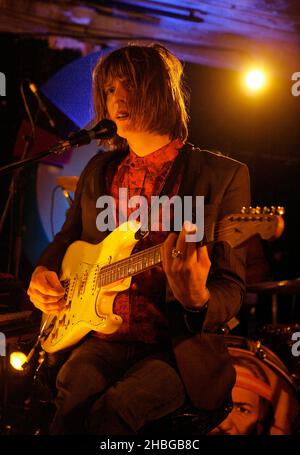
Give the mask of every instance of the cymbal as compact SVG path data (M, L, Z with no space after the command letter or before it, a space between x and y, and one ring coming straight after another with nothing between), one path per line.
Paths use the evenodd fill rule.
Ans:
M78 176L57 176L56 178L56 182L59 186L68 191L75 192L79 178Z
M254 292L252 293L261 292L278 293L287 294L300 293L300 278L289 280L273 281L269 281L251 284L247 286L247 292Z

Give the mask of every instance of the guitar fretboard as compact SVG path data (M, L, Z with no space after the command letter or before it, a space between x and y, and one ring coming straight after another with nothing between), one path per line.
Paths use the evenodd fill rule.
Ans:
M102 267L99 272L98 281L99 286L105 286L122 279L138 274L159 264L162 262L161 251L161 244L159 244L140 252L132 254L129 258L114 262L113 264ZM233 236L244 235L239 229L240 226L250 218L243 215L241 215L235 220L233 216L218 222L214 225L212 231L212 226L208 224L204 229L204 239L209 238L209 242L215 242L220 240L227 241ZM262 219L258 216L252 216L250 222L253 229L258 224L262 223ZM271 221L276 217L266 216L267 221ZM207 243L206 241L201 244ZM208 233L214 233L211 235Z
M135 253L128 258L115 262L111 265L104 266L99 273L99 285L104 286L110 284L114 282L142 272L153 267L158 264L162 262L161 251L161 244L159 244L141 252Z
M231 247L240 245L252 236L259 233L263 238L268 239L281 235L284 224L280 223L281 227L276 235L281 217L272 214L266 215L257 214L248 216L243 214L231 215L211 226L207 225L204 229L205 231L203 244L207 244L206 238L211 242L223 241L228 242ZM162 262L161 248L163 244L159 244L142 251L135 253L128 257L104 266L97 265L96 275L94 278L94 286L102 287L150 269ZM80 285L79 293L83 294L88 277L88 272L87 271L81 276L76 275L72 283L72 287L70 290L71 296L79 279ZM69 294L69 289L70 283L68 279L63 287L66 287L66 295Z

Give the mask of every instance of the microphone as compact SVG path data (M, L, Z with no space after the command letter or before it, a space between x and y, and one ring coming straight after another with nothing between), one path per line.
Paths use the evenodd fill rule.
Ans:
M107 119L103 119L90 130L83 129L75 133L72 133L68 139L60 141L49 149L34 156L20 161L21 162L10 163L10 164L0 168L0 173L8 172L9 171L33 162L50 155L55 154L59 155L63 153L67 150L73 147L77 147L88 144L94 139L108 139L112 137L116 134L117 130L116 124L112 121Z
M116 124L112 121L107 119L103 119L95 125L92 129L88 130L83 129L77 132L71 134L69 138L61 142L60 145L65 149L89 144L92 140L97 139L108 139L112 137L116 134L117 130Z
M29 81L29 88L36 98L40 109L45 115L47 118L49 123L52 128L55 128L56 124L56 123L50 115L46 106L42 100L39 94L38 90L36 86L33 82Z

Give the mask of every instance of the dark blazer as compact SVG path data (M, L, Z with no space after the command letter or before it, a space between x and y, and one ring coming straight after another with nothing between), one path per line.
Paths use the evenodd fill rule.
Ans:
M211 297L208 303L208 307L199 313L186 313L181 304L177 302L168 286L166 294L167 313L176 361L190 400L198 408L210 410L218 408L230 393L235 381L235 373L221 333L222 328L239 310L244 292L245 249L232 249L224 242L209 245L209 252L212 264L208 284ZM247 166L235 160L208 151L196 149L188 143L179 153L169 174L162 193L168 194L168 189L172 188L179 171L183 176L178 194L194 196L199 195L205 197L205 225L212 224L221 219L227 214L239 212L243 206L248 206L250 201L249 176ZM61 262L68 246L74 241L79 239L92 243L100 243L110 232L99 232L96 227L96 218L100 210L96 208L96 199L107 192L105 175L113 173L119 163L129 151L99 153L91 159L80 176L73 205L69 210L66 220L61 230L39 259L38 265L43 265L59 273Z

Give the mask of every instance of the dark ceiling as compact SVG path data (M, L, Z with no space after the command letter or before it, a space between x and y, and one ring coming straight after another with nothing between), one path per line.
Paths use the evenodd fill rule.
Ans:
M197 63L226 68L241 69L253 64L262 65L275 74L285 77L300 69L300 0L207 0L203 1L189 0L135 1L137 0L91 1L61 0L49 2L44 0L0 0L0 31L51 37L52 45L64 46L88 45L85 53L101 46L119 46L131 40L153 40L165 43L183 59Z

